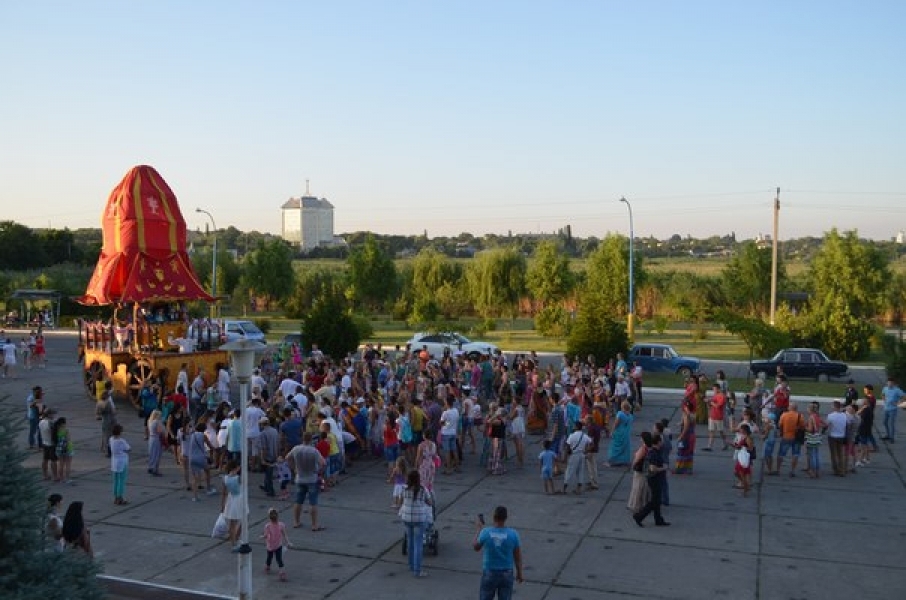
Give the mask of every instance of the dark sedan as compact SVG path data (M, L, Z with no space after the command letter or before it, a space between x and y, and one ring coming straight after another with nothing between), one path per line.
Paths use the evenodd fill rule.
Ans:
M772 359L755 361L750 362L750 370L756 376L760 373L764 373L768 376L776 376L779 366L788 378L808 378L827 382L830 378L847 376L849 372L848 366L844 363L830 360L822 351L810 348L791 348L779 351Z

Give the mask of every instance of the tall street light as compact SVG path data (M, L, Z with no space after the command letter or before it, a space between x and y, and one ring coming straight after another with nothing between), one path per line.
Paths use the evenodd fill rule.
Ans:
M249 479L248 464L247 420L246 415L250 380L254 367L256 352L265 350L264 344L251 340L241 339L220 346L220 349L229 352L233 372L239 382L240 400L239 399L242 443L240 474L240 501L241 517L237 579L239 600L252 600L252 571L251 548L249 544L248 517L248 483Z
M631 204L625 197L621 197L620 202L625 203L629 211L629 295L627 331L630 343L634 340L634 258L633 254L634 242L633 217Z
M213 217L210 212L207 211L200 208L196 208L196 213L201 213L206 215L210 219L213 230L213 245L212 268L212 291L211 295L215 298L214 303L211 307L211 318L216 317L217 273L217 262L217 228Z

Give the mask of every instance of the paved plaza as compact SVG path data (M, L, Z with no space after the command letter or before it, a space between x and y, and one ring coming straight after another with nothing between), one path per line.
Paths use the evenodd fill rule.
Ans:
M511 467L504 476L488 476L478 465L478 456L467 454L462 474L437 476L439 555L424 558L428 577L418 580L409 574L401 548L402 527L391 506L391 490L383 463L369 459L356 463L335 490L321 495L320 520L327 530L292 529L291 503L266 498L258 488L261 475L253 473L249 492L255 598L393 599L427 597L442 599L477 598L482 557L471 549L476 513L492 514L495 505L505 504L522 539L526 582L517 585L515 598L530 600L600 600L625 597L659 598L802 599L906 598L906 438L904 434L896 445L883 444L869 467L845 478L829 476L830 458L823 448L821 479L769 477L745 499L733 487L731 452L696 453L694 476L670 476L671 505L663 510L671 527L637 527L626 508L631 476L623 469L600 469L601 489L581 495L546 496L537 470L540 436L529 436L526 468ZM171 454L163 459L161 479L145 473L147 451L136 411L130 406L118 406L125 437L133 447L125 507L113 505L109 462L99 451L100 427L84 391L73 335L49 333L47 369L18 372L18 380L0 380L0 397L25 411L24 399L32 385L43 385L47 404L66 417L76 444L73 485L46 485L64 496L64 506L74 500L83 500L97 559L106 575L225 596L236 596L237 558L225 543L209 536L219 510L219 497L192 502ZM277 506L296 548L285 553L289 582L263 574L264 546L259 537L269 507ZM666 416L677 427L679 392L650 393L634 427L636 434ZM40 468L40 454L32 453L26 464ZM708 435L699 428L699 449Z

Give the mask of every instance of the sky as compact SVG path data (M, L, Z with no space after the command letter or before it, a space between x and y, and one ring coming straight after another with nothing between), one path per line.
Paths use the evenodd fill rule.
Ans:
M155 2L0 0L0 218L35 227L97 227L109 192L134 164L154 165L176 193L189 229L206 227L196 206L211 212L217 226L279 233L282 203L307 191L334 204L336 233L366 230L382 234L474 235L555 231L567 225L580 237L629 231L629 199L635 236L737 235L740 240L771 233L773 201L780 187L780 237L820 236L835 226L874 239L891 239L906 225L906 3L898 0L763 2L690 1L342 1L159 1Z

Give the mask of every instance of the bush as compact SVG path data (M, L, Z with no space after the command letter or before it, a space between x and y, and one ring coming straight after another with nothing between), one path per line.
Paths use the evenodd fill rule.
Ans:
M580 307L575 321L572 326L567 342L567 354L574 356L586 356L590 354L599 358L602 365L609 357L613 357L619 352L626 352L629 342L625 325L616 321L593 307Z
M670 322L669 318L663 315L657 315L653 320L653 328L659 335L663 335L669 326Z
M408 301L403 297L399 297L393 304L391 308L391 318L395 321L406 321L410 312L410 306Z
M886 364L887 376L901 382L906 380L906 341L899 340L896 336L887 334L883 337L882 344L885 354L889 357Z
M535 327L540 334L547 337L566 337L569 333L571 321L569 312L559 305L549 305L540 310L534 320Z

